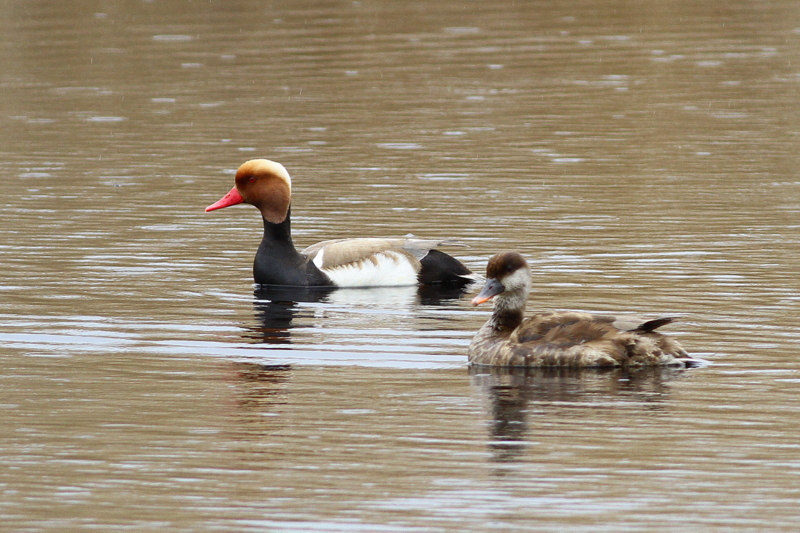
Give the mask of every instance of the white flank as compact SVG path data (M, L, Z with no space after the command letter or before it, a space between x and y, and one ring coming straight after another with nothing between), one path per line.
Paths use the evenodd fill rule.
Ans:
M323 261L324 249L325 248L321 248L312 261L312 263L316 265L318 268L322 270Z
M417 271L405 255L391 251L377 253L373 256L375 260L364 260L330 269L323 270L338 287L374 287L405 286L417 284ZM316 265L317 260L321 261L321 253L313 260Z

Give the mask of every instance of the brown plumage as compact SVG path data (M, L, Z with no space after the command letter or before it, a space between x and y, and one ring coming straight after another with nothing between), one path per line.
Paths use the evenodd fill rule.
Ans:
M481 293L472 300L474 306L494 298L493 314L472 340L469 350L469 362L476 365L584 368L582 367L694 366L702 362L689 356L677 341L654 331L659 327L672 322L673 318L644 319L640 317L601 315L579 312L544 312L524 319L523 315L531 284L530 268L524 258L516 252L503 252L492 257L487 266L486 284Z

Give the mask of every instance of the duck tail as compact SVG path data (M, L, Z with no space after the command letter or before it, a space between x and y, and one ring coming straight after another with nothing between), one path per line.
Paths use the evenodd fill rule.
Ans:
M648 333L652 332L658 328L665 325L669 324L677 320L675 317L662 317L644 322L637 327L635 331L643 332Z

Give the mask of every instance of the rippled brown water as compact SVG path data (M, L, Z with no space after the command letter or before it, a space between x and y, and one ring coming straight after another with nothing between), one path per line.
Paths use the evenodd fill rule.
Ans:
M0 9L0 299L0 410L0 520L8 530L120 529L353 531L640 530L794 529L798 518L800 451L797 254L800 201L797 100L800 81L800 7L795 1L585 2L158 2L85 4L7 1ZM282 161L294 176L294 232L298 246L337 236L415 235L453 238L468 246L447 249L478 271L496 250L519 249L536 269L530 307L622 311L683 317L670 331L711 366L686 372L472 375L465 366L467 343L489 312L469 307L468 297L400 289L338 291L320 299L253 294L250 266L261 233L256 211L243 207L205 214L202 209L229 189L236 166L254 156Z

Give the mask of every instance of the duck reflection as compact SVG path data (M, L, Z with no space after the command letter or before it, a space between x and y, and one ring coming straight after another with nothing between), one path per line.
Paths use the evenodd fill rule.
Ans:
M298 305L302 303L320 303L343 307L370 307L412 310L419 305L434 306L443 305L460 298L465 294L469 287L465 286L458 287L431 285L351 289L340 289L328 287L285 287L261 285L255 288L253 301L256 324L244 333L245 337L269 344L291 344L291 329L295 326L295 319L303 316L312 317L315 311L312 307Z
M295 318L304 311L298 304L303 303L312 303L326 301L328 297L335 289L328 287L284 287L260 285L254 290L254 309L257 325L247 330L244 336L269 344L291 344L291 330ZM305 312L311 312L307 308Z
M235 361L228 364L228 372L229 380L234 384L236 411L236 416L239 421L237 432L243 437L250 436L260 436L274 431L274 415L278 415L282 406L288 404L286 387L292 376L292 370L290 365L266 365L255 363Z
M568 406L581 408L590 407L596 408L600 402L619 401L639 403L645 408L657 408L668 394L667 382L681 375L686 369L659 367L647 367L636 369L624 369L618 368L596 369L537 368L515 367L470 367L473 383L481 388L487 398L490 418L490 445L495 462L514 462L520 460L529 446L529 416L536 412L540 414L558 406Z
M462 285L420 285L417 289L418 298L421 305L434 306L442 305L461 298L465 294L473 287L474 283L469 283Z

